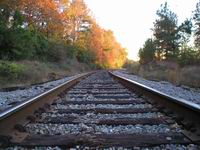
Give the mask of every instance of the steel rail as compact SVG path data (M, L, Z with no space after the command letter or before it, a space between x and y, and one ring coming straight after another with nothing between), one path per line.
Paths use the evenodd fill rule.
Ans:
M18 123L24 123L24 120L26 120L27 116L32 114L35 110L43 106L44 104L49 103L51 104L57 96L57 95L61 93L65 90L71 87L77 83L78 81L87 76L93 73L92 72L86 73L76 75L74 76L69 80L53 88L34 97L26 100L20 104L13 107L0 113L0 136L6 136L13 132L14 126Z
M164 111L166 110L174 115L179 116L177 117L181 120L180 122L182 126L183 124L183 128L185 128L188 130L183 130L183 133L192 140L195 141L200 142L200 107L199 105L180 98L174 97L170 95L164 93L142 84L132 80L126 78L120 75L117 75L110 71L109 70L110 75L116 79L129 89L137 92L142 94L147 97L151 103L159 105Z

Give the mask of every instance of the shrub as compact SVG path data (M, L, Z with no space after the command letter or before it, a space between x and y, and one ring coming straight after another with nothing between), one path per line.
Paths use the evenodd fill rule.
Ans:
M76 57L77 55L77 53L80 48L78 46L74 45L67 45L66 47L66 51L67 57L72 59Z
M46 57L48 46L48 41L45 36L41 33L36 31L32 26L27 27L23 27L23 23L24 19L20 12L16 10L13 16L12 15L9 10L5 9L1 9L0 14L0 47L1 51L0 52L0 59L9 60L16 60L31 59L35 59L35 58L39 59L43 59ZM8 12L8 14L7 15L4 13ZM12 17L9 16L11 15Z
M51 41L49 44L48 53L46 54L47 58L47 61L54 62L60 62L64 60L65 58L66 60L67 55L66 57L67 53L66 55L66 49L65 45L54 41Z
M0 76L4 76L3 77L11 80L18 79L22 73L24 69L24 65L14 63L10 62L0 62Z
M183 66L187 65L191 65L200 64L200 57L199 53L200 55L199 51L191 47L183 47L180 53L180 55L178 59L179 64Z
M8 29L2 33L0 37L1 42L0 43L0 49L1 47L0 55L0 59L9 60L14 60L33 59L35 58L40 59L44 59L47 53L48 46L48 42L46 38L43 35L32 30L20 28L16 28L18 29Z
M95 60L94 56L95 57L93 53L87 50L79 50L77 56L77 60L80 62L87 63L88 64L94 62L94 58Z
M124 66L122 67L125 67L129 72L134 74L138 74L138 72L140 68L140 66L139 62L136 62L131 60L127 60Z

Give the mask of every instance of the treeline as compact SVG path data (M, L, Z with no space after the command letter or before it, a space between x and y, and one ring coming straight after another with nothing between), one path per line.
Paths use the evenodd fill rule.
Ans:
M176 14L170 10L167 3L166 2L163 6L162 4L161 7L157 12L157 19L155 20L153 30L152 28L153 33L153 37L146 40L143 46L139 51L140 63L143 64L155 61L165 60L178 62L181 65L191 65L200 64L200 2L198 2L196 6L196 10L192 13L192 18L188 19L187 19L180 25L178 25L178 18ZM190 43L194 40L193 44Z
M0 2L0 60L12 61L25 60L31 60L48 61L59 62L67 59L76 58L78 61L99 67L108 68L116 68L121 67L126 59L126 52L116 40L112 31L102 29L96 22L92 16L91 18L90 12L83 0L11 0L5 0Z

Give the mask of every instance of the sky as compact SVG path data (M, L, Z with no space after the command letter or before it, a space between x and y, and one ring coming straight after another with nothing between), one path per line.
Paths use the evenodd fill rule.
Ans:
M179 24L185 20L186 18L190 18L192 15L192 11L194 11L198 0L85 0L86 3L91 11L92 14L95 18L98 24L102 27L106 29L111 29L114 33L115 37L122 46L127 49L129 59L138 60L138 51L140 47L142 47L146 39L152 37L152 33L151 28L153 28L153 23L157 17L155 12L161 7L159 6L167 1L169 5L170 10L171 10L177 14L179 22Z

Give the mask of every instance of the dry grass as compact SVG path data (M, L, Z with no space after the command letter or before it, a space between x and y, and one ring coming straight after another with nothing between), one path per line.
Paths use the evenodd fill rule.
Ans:
M155 63L151 63L144 65L139 66L139 69L137 70L130 70L134 68L134 67L130 69L131 68L128 68L129 72L134 72L134 74L136 74L140 76L150 80L161 81L168 81L174 84L175 85L187 85L187 86L199 88L200 86L200 66L190 66L182 67L182 68L177 64L173 62L157 62Z
M18 78L13 80L9 80L8 78L4 76L0 76L0 88L10 87L21 86L39 83L57 79L67 76L70 76L79 73L87 71L91 70L90 69L87 65L77 62L77 60L69 60L65 62L62 62L62 64L50 63L44 63L36 61L25 61L15 62L15 63L24 65L25 67Z
M200 66L187 66L189 67L185 67L181 69L180 78L180 83L186 85L196 87L200 87Z

